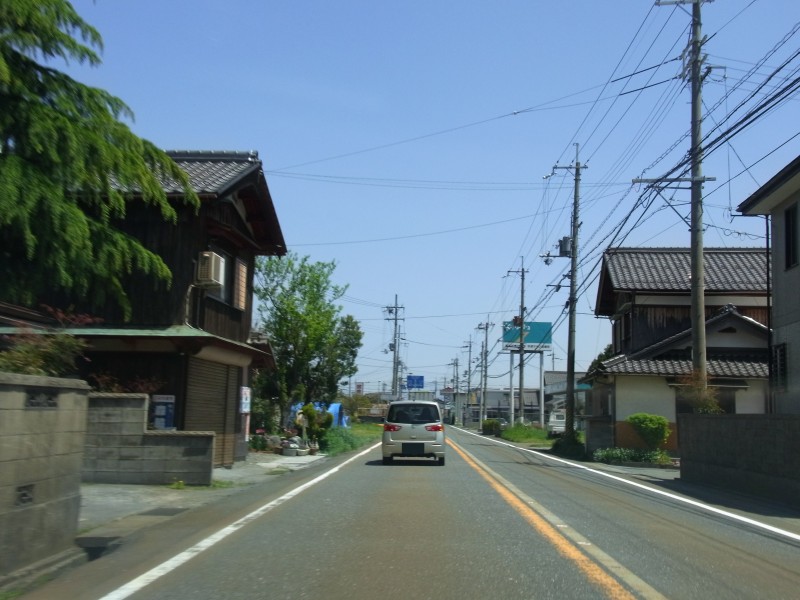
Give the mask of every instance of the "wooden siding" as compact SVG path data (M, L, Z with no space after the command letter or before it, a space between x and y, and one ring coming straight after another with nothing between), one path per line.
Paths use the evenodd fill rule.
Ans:
M631 325L630 338L621 337L624 333L618 328L614 328L614 350L624 353L631 353L640 350L674 335L689 330L691 326L690 306L634 306L630 315L623 315L621 319L631 319ZM766 326L768 317L768 307L737 307L737 311L744 316L752 319ZM722 307L706 304L706 319L710 318L717 314Z

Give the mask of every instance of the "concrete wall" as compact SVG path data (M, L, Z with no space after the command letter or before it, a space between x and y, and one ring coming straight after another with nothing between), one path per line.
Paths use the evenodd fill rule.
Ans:
M214 432L200 432L147 430L148 395L144 394L106 394L94 393L89 396L86 439L83 463L83 481L89 483L116 483L161 485L182 481L188 485L211 485L215 436Z
M0 373L0 585L6 576L26 566L48 558L72 547L79 523L81 466L86 426L86 411L89 388L85 381Z
M635 376L617 376L615 396L617 421L624 421L634 413L644 413L660 415L665 417L671 422L675 421L675 390L668 386L664 377L644 376Z
M679 415L679 440L681 451L681 480L716 485L765 496L800 507L800 415Z

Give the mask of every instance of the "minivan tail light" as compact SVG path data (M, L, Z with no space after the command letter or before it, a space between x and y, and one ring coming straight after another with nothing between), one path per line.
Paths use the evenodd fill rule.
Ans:
M396 432L400 430L401 430L401 426L393 424L384 424L384 426L383 430L386 432Z
M437 424L433 425L428 425L424 428L428 431L436 432L440 431L444 431L444 426L441 424Z

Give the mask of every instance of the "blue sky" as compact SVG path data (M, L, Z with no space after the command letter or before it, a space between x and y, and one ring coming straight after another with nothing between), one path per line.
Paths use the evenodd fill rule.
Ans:
M569 270L569 260L556 258L549 266L540 258L568 234L574 186L571 165L578 149L582 165L580 251L576 370L582 371L611 340L610 323L593 317L599 260L608 245L689 247L687 190L666 190L673 207L658 197L642 207L643 190L630 182L636 177L655 178L669 171L688 152L689 87L679 79L682 53L688 41L691 6L656 6L653 0L580 0L553 2L526 0L295 1L255 0L81 0L72 2L81 16L101 32L105 46L99 68L69 65L70 75L122 98L135 112L134 132L165 149L259 151L288 248L317 261L336 260L335 282L350 285L342 309L359 320L365 333L355 378L368 392L391 386L391 323L384 308L400 301L403 374L424 375L427 389L439 389L452 378L454 358L466 370L469 340L476 358L484 335L477 325L489 322L489 387L508 386L509 357L498 353L501 324L519 310L521 269L524 265L528 320L556 323L553 355L546 355L545 369L566 370L567 326L564 310L568 290L554 287ZM707 154L703 174L717 179L705 184L705 245L719 247L764 245L764 221L734 216L736 206L799 153L800 106L796 92L762 113L764 100L798 76L800 39L796 0L720 0L702 5L707 64L713 66L704 84L704 133L737 122L754 110L753 123ZM525 382L538 382L538 359L531 358Z

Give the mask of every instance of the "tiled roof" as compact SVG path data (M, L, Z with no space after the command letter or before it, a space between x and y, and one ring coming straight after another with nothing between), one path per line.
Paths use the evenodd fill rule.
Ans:
M167 151L168 155L175 161L178 166L188 174L192 189L200 195L209 194L221 194L239 180L253 171L260 169L262 165L257 152L197 151ZM169 194L182 193L183 189L177 182L165 179L161 181L165 191Z
M618 291L688 292L691 288L691 257L689 248L614 248L606 251L604 261L611 288ZM704 248L705 282L706 293L737 292L765 292L767 288L766 253L763 248Z
M692 372L692 361L688 359L659 359L635 360L624 357L620 357L603 365L602 372L617 375L647 375L671 377L689 376ZM727 358L708 358L707 363L707 372L710 377L721 378L755 378L766 379L768 375L768 359L755 355L751 357Z

